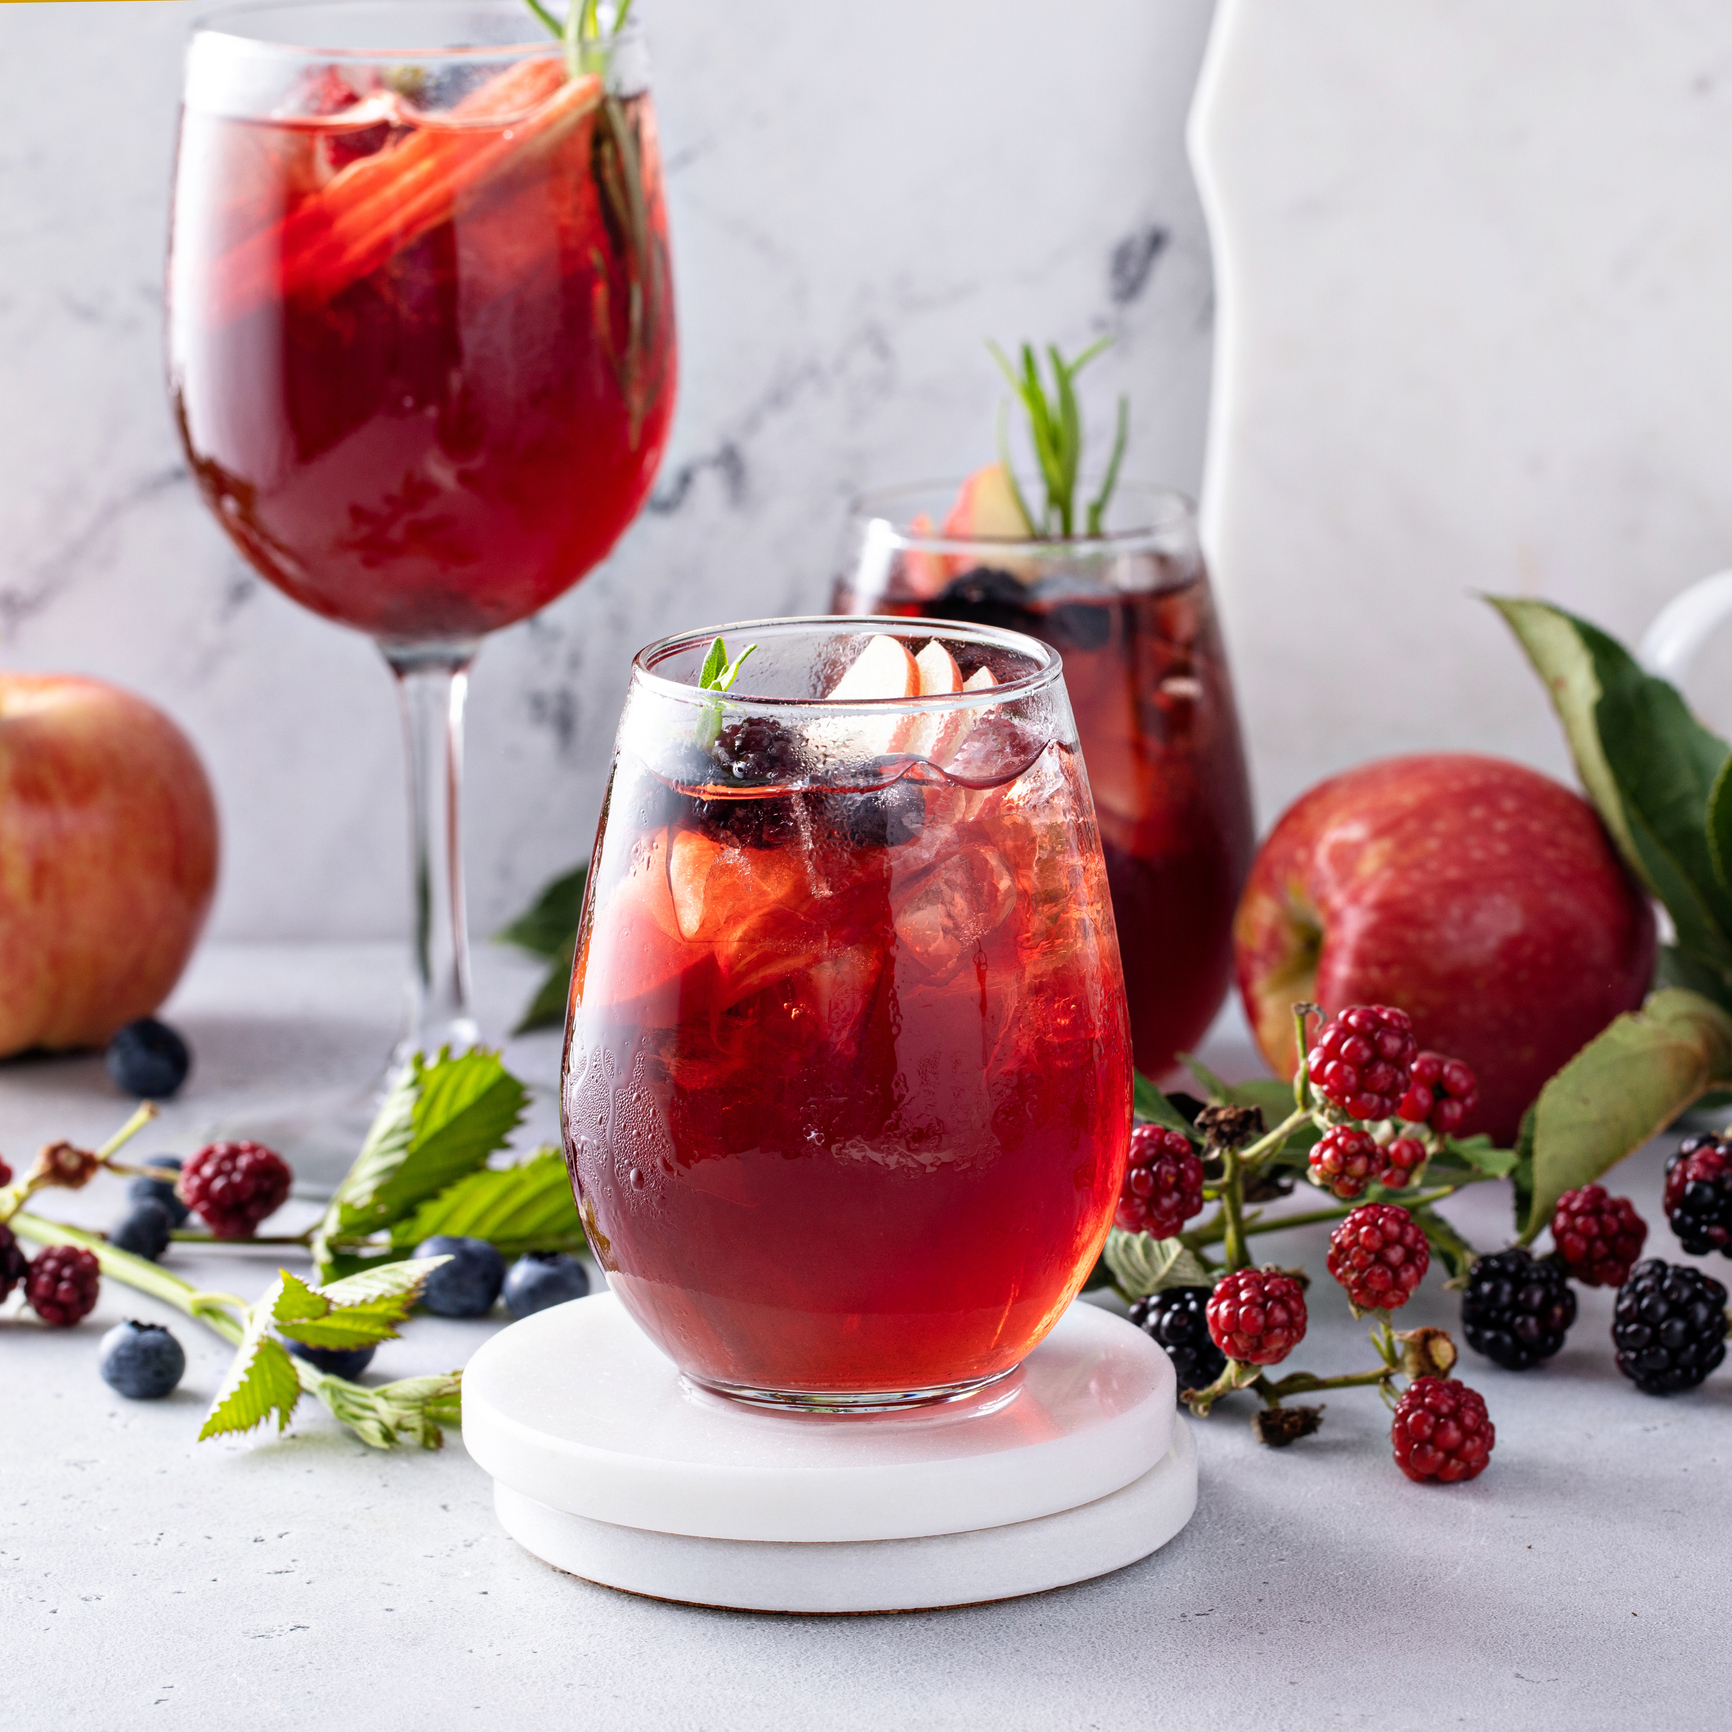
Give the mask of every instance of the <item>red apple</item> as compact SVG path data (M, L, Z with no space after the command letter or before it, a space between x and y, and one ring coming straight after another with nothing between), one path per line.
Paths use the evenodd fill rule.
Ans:
M1409 1012L1421 1047L1461 1058L1477 1073L1481 1105L1463 1132L1483 1131L1507 1144L1545 1080L1618 1014L1638 1007L1650 985L1657 939L1651 906L1618 857L1593 808L1570 790L1522 765L1474 754L1432 754L1383 760L1329 779L1303 796L1282 816L1257 856L1234 923L1238 985L1258 1044L1273 1069L1289 1078L1297 1068L1291 1005L1310 999L1331 1013L1356 1003L1387 1004Z
M1015 540L1031 538L1033 531L1019 501L1016 489L1009 472L1002 463L992 463L974 472L965 480L943 526L945 536L963 539L981 538Z
M141 697L88 678L0 672L0 1010L0 1057L33 1048L60 1049L100 1044L124 1023L154 1011L171 992L192 950L212 900L217 868L217 816L211 788L194 749L175 724Z

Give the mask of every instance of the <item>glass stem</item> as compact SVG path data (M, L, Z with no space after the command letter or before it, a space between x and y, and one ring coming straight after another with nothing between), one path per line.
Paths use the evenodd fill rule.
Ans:
M408 1025L398 1056L403 1060L416 1051L432 1054L445 1045L458 1052L476 1044L479 1031L470 1011L470 974L462 864L461 803L464 710L468 671L478 645L472 642L423 646L382 645L397 680L408 753L414 919L414 938Z

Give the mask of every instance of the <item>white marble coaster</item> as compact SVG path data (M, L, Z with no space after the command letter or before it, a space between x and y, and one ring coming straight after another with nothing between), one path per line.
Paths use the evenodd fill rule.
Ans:
M495 1482L496 1510L508 1534L553 1567L604 1585L657 1598L745 1610L796 1613L858 1613L940 1608L1011 1598L1084 1581L1137 1562L1165 1544L1186 1525L1195 1507L1198 1483L1195 1446L1189 1427L1179 1419L1167 1457L1127 1487L1081 1507L1024 1522L961 1533L883 1541L806 1544L712 1540L627 1528L555 1510Z
M1167 1356L1135 1327L1091 1305L1075 1305L1013 1376L967 1400L873 1415L805 1415L745 1406L688 1386L610 1294L601 1294L535 1315L494 1337L473 1358L464 1377L464 1443L495 1481L497 1508L508 1531L549 1563L601 1582L663 1597L758 1609L856 1611L951 1604L1023 1594L1113 1570L1163 1545L1187 1521L1197 1495L1194 1453L1175 1417L1175 1381Z

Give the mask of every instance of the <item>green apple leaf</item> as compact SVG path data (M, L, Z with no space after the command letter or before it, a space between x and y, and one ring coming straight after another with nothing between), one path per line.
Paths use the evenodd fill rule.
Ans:
M1629 867L1641 877L1647 876L1629 829L1617 781L1603 751L1595 714L1602 690L1591 649L1584 638L1579 620L1550 604L1524 598L1489 596L1485 598L1508 623L1543 683L1562 724L1582 783Z
M1624 857L1670 912L1682 949L1718 970L1732 972L1732 893L1716 865L1711 798L1724 778L1730 748L1695 719L1673 685L1645 673L1617 641L1587 622L1543 602L1489 597L1511 626L1545 683L1562 722L1585 787ZM1719 816L1732 841L1732 810Z
M1140 1073L1133 1072L1133 1113L1138 1121L1158 1124L1169 1130L1177 1131L1196 1144L1201 1142L1195 1129L1164 1093L1151 1081Z
M1177 1286L1213 1286L1214 1278L1194 1252L1178 1238L1156 1239L1145 1233L1132 1234L1115 1227L1110 1232L1102 1255L1122 1296L1129 1301Z
M1712 1087L1732 1080L1732 1015L1703 996L1676 988L1653 992L1640 1010L1617 1018L1545 1084L1523 1128L1515 1170L1519 1196L1526 1190L1526 1216L1520 1242L1530 1243L1549 1223L1556 1204L1565 1191L1596 1181L1617 1162L1657 1134Z
M468 1175L418 1207L415 1213L393 1224L390 1237L394 1246L411 1247L436 1233L484 1238L509 1257L529 1251L583 1251L587 1247L562 1152L546 1147L519 1164L504 1169L486 1168Z

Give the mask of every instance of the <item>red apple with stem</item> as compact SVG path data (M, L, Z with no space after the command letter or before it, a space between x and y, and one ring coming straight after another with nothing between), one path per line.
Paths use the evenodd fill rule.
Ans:
M1306 793L1279 820L1256 857L1235 921L1236 974L1247 1015L1265 1059L1284 1077L1297 1069L1291 1006L1310 999L1331 1014L1354 1003L1386 1004L1409 1012L1421 1047L1465 1060L1477 1075L1481 1103L1461 1134L1483 1131L1507 1145L1544 1081L1617 1015L1640 1005L1651 983L1657 938L1651 905L1619 859L1594 810L1575 793L1527 767L1482 755L1432 754L1382 760L1336 776Z
M218 859L217 813L209 782L191 743L167 716L134 694L86 677L0 673L0 1057L34 1048L54 1050L102 1044L122 1025L155 1010L174 988L196 941L213 897Z

